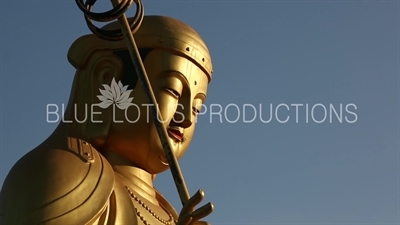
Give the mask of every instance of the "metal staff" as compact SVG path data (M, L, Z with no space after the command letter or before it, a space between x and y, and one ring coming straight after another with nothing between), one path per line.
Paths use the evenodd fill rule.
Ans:
M132 34L138 29L143 18L143 7L140 0L134 0L137 6L136 14L132 21L128 21L125 12L131 4L133 0L122 0L120 3L119 0L111 0L114 7L112 10L102 13L94 13L90 11L96 0L90 0L83 4L83 0L76 0L77 5L85 14L85 19L91 31L101 38L108 40L118 40L125 38L127 44L127 48L129 52L138 77L141 82L145 94L149 102L156 107L150 109L162 145L178 192L183 206L189 200L190 196L179 165L168 140L168 136L166 130L160 120L163 121L162 116L159 110L158 105L151 86L142 61L139 52ZM111 31L102 30L94 26L91 21L92 19L101 22L106 22L116 19L117 17L122 29Z

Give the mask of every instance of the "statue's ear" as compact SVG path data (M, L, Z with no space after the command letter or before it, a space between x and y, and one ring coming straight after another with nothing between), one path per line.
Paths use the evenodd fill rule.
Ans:
M90 58L94 59L90 70L89 76L91 77L91 95L92 101L91 110L90 121L86 128L86 133L94 144L98 146L103 144L107 138L113 118L113 107L114 106L100 103L104 102L108 95L101 93L107 91L107 87L111 87L113 80L117 83L121 79L123 72L123 63L121 59L110 52L102 52L102 54L96 54Z
M110 52L109 54L101 56L95 61L91 70L91 74L93 78L92 81L93 87L101 88L104 89L104 85L106 85L110 86L113 79L113 77L117 83L122 77L123 67L123 62L118 56L114 55ZM99 90L97 90L97 94L101 94ZM94 90L95 92L96 94L96 90Z

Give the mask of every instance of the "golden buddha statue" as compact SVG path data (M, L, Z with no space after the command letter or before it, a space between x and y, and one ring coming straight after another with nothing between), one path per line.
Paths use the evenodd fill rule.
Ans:
M147 225L182 225L209 224L200 220L212 212L212 205L195 210L196 205L203 199L204 193L200 190L186 203L178 215L168 201L152 186L155 175L169 168L163 149L153 122L149 116L149 106L138 81L124 41L105 41L92 34L80 37L72 45L68 53L68 60L76 69L71 95L63 120L47 140L21 158L10 171L3 185L0 195L0 224L114 224ZM212 67L209 51L200 36L188 25L175 19L159 16L145 16L140 28L134 35L163 119L162 123L167 131L172 149L178 159L185 153L192 139L197 114L206 97L207 87L211 79ZM115 27L115 23L107 26Z

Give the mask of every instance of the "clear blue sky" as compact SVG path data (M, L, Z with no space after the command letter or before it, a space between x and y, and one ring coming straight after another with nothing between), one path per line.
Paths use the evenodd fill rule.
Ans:
M191 194L201 187L207 193L206 201L212 201L217 209L207 219L213 224L399 224L399 1L157 1L143 0L145 13L171 16L191 24L203 37L212 52L215 73L209 89L206 105L217 104L222 105L221 124L218 116L207 112L201 116L191 147L180 163ZM89 32L81 13L73 0L47 1L21 1L2 0L0 11L1 136L0 143L1 161L0 186L14 163L22 156L45 140L57 126L46 121L46 104L67 104L75 70L68 62L66 56L69 47L75 39ZM163 194L180 210L179 199L168 171L158 177L156 184ZM256 119L249 123L243 122L243 112L249 121L254 114L250 107L243 110L245 103L256 107ZM263 123L260 118L268 121L271 104L274 116L270 123ZM342 104L342 123L330 108L331 104L339 115ZM108 7L108 1L99 1L98 11ZM290 104L304 104L298 108L296 123L296 108ZM238 117L238 111L241 115L236 123L228 123ZM241 110L235 109L230 103L237 105Z

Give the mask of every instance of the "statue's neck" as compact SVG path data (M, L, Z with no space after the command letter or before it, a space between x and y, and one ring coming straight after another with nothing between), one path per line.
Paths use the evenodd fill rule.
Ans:
M156 199L156 194L155 190L153 186L153 175L140 168L130 161L114 152L105 150L101 152L112 166L115 172L123 177L129 181L125 184L139 195L156 205L158 205L158 201Z

